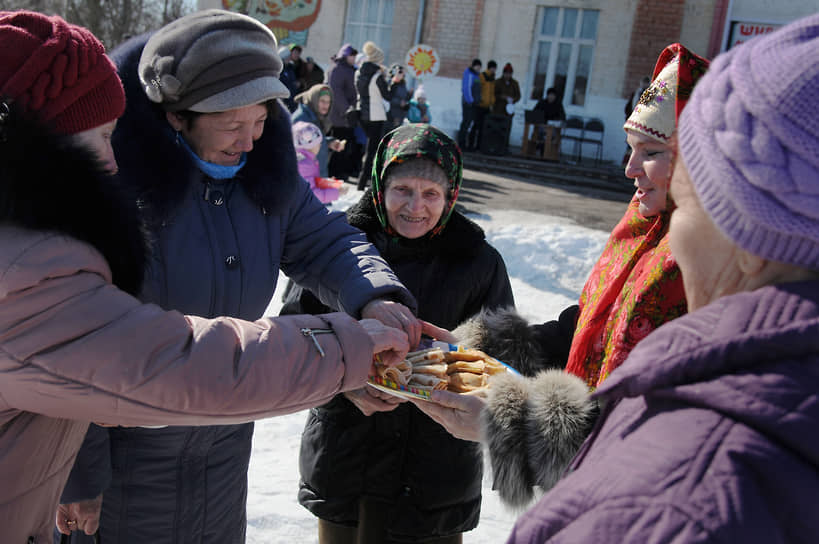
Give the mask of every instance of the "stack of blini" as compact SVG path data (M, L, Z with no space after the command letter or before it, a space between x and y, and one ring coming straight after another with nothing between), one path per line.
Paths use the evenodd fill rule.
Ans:
M376 366L380 377L405 387L409 386L432 390L447 390L459 393L469 392L487 386L489 376L507 370L503 364L478 350L443 351L441 348L436 347L409 353L404 361L393 367Z

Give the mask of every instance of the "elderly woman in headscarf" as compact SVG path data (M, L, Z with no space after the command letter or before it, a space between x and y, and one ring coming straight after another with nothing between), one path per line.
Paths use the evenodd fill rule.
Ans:
M289 117L278 100L289 95L278 77L282 68L273 32L251 17L221 10L204 10L179 18L149 36L136 37L112 51L127 95L127 107L112 138L120 168L119 177L136 194L146 214L153 246L139 297L162 307L205 316L225 315L253 320L261 318L276 287L280 270L317 291L325 302L351 315L384 319L409 332L413 344L420 338L420 324L407 305L414 306L414 300L362 234L348 225L341 214L330 214L298 174ZM196 540L211 542L243 542L246 528L247 473L252 442L253 424L197 428L178 426L159 429L91 428L88 451L111 455L107 470L80 463L77 469L92 467L71 479L62 502L72 503L97 497L103 489L101 532L104 541L177 542ZM327 274L328 269L344 270L345 274Z
M481 500L482 459L480 445L452 437L412 405L370 387L347 395L340 395L327 404L311 412L302 439L300 459L301 475L300 502L318 517L320 543L391 542L460 543L462 533L477 526ZM380 143L373 166L373 186L347 214L350 223L364 231L419 302L419 318L451 329L482 308L491 309L513 305L513 296L505 265L499 253L488 244L481 228L454 209L462 179L462 155L454 141L438 129L426 124L403 125L387 134ZM306 292L287 310L294 313L317 310L316 299Z
M292 115L292 124L302 121L311 123L319 127L323 137L317 158L319 162L320 176L325 179L329 176L328 171L329 151L340 152L345 149L346 140L338 140L330 136L332 125L330 115L333 99L332 89L327 84L317 84L295 97L296 108Z
M670 191L676 204L670 227L670 247L682 273L690 313L659 328L642 341L595 394L607 408L563 481L518 521L507 543L582 542L814 542L819 532L819 401L819 65L819 15L813 15L736 47L716 58L696 89L678 124L678 152Z
M675 150L676 120L688 100L692 89L709 63L676 43L663 50L655 66L655 79L624 126L632 154L625 172L638 188L624 216L614 229L582 292L579 305L565 309L558 320L531 327L512 311L485 313L454 334L466 345L475 345L533 377L525 380L499 378L492 385L484 414L484 437L488 444L497 489L504 500L520 507L533 499L533 485L548 488L555 484L589 433L598 413L597 401L590 396L626 358L636 344L658 326L685 313L686 306L681 275L668 247L668 230L673 201L667 197ZM481 434L477 421L483 402L461 406L464 397L438 396L448 409L431 404L420 406L459 436L478 440ZM543 367L553 370L538 373Z

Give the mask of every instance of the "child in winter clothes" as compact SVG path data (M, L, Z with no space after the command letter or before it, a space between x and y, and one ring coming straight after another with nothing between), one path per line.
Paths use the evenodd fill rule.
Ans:
M422 85L419 85L413 95L410 105L407 118L412 123L431 123L431 116L428 103L426 101L426 94Z
M336 200L346 191L342 181L334 178L321 177L318 154L323 138L320 130L316 125L304 121L300 121L293 124L292 128L293 138L298 164L299 174L307 181L316 197L323 203L327 204Z

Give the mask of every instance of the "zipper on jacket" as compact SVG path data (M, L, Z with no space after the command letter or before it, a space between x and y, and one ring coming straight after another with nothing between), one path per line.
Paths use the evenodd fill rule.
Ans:
M321 357L325 357L325 353L323 349L314 335L321 334L332 334L335 332L331 329L321 329L301 328L301 333L306 337L311 338L313 342Z

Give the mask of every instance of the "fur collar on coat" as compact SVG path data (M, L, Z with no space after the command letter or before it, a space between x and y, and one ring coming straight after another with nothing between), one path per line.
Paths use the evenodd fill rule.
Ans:
M176 144L174 132L165 117L164 110L158 105L149 101L142 89L137 71L140 55L150 35L146 34L131 39L117 47L111 54L123 83L127 99L126 111L119 123L112 139L120 169L128 183L138 191L141 202L149 210L152 219L161 221L171 216L184 197L192 172L197 168L187 153ZM276 215L286 209L300 182L292 139L290 118L286 108L279 103L279 113L268 117L262 137L254 145L254 149L248 155L247 163L236 177L250 197L267 213Z
M130 294L137 293L142 283L147 254L143 226L132 194L122 186L116 176L107 175L90 152L72 143L68 137L55 136L41 124L26 116L19 107L11 103L11 111L7 119L0 124L0 222L38 231L52 231L61 233L88 243L97 249L107 261L111 270L113 283Z

